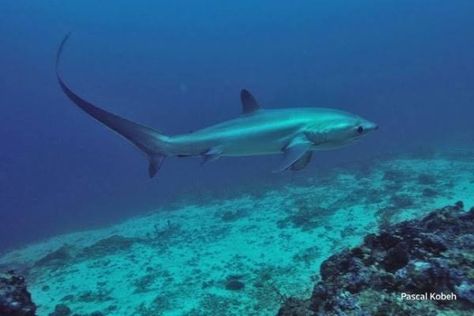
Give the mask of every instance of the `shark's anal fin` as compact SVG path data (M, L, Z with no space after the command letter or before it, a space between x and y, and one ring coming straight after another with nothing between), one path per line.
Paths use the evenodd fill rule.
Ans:
M300 170L306 166L309 162L311 158L311 149L312 143L303 135L294 138L283 150L284 154L284 158L282 162L278 168L273 171L276 172L281 172L289 169L296 170Z
M311 160L313 152L312 151L308 151L304 153L303 156L291 165L290 169L294 171L298 171L303 169L308 165Z
M255 98L248 90L244 89L242 89L240 94L242 106L242 113L245 114L250 114L260 109L260 107Z
M211 148L200 155L203 157L201 165L202 164L204 164L208 162L217 160L220 156L221 156L222 152L220 149L216 148Z

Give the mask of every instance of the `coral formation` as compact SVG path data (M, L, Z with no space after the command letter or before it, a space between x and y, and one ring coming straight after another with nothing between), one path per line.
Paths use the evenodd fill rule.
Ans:
M319 315L434 315L439 308L450 309L461 315L474 309L474 258L472 254L474 249L474 208L467 212L463 210L463 202L457 202L454 206L450 206L434 211L420 220L412 220L386 227L376 235L370 234L366 236L362 245L333 255L322 263L320 268L321 280L314 286L311 298L307 300L287 299L279 311L278 315L292 315L296 316ZM429 295L426 300L412 300L403 298L402 293L408 296L414 294ZM451 301L442 295L457 299ZM431 292L441 296L431 297Z
M32 302L30 293L27 289L25 280L23 276L17 274L13 271L8 271L10 272L0 274L0 316L35 316L36 307L34 303Z
M57 306L56 304L55 310L47 316L68 316L72 315L72 311L71 310L67 305L63 304L58 304Z
M225 284L225 288L228 290L235 291L239 291L244 289L245 288L245 284L242 280L242 276L238 275L231 275L227 277Z

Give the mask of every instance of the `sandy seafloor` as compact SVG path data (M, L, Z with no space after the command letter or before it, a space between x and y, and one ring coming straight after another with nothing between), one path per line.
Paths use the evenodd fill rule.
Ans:
M281 296L308 297L318 276L321 262L332 254L344 248L357 245L368 232L376 232L380 225L420 216L436 208L462 200L468 209L474 205L474 161L469 154L401 155L394 159L380 160L370 167L338 169L321 178L309 178L304 183L279 186L259 194L242 193L230 199L220 199L193 204L188 202L161 208L149 214L106 228L63 235L4 254L0 263L25 268L29 271L27 279L33 299L38 306L38 315L48 315L57 304L66 304L74 313L86 315L99 310L104 315L275 315L281 303Z

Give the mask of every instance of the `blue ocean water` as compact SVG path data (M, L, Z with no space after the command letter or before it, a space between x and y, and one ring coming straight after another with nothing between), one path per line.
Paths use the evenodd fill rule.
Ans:
M293 181L292 174L271 174L271 168L279 157L225 158L201 168L199 159L168 159L156 179L148 180L146 160L135 149L73 106L60 91L54 75L54 57L58 44L66 32L73 33L63 61L63 73L66 80L79 94L110 111L170 134L190 131L240 114L239 90L244 87L253 92L264 107L323 106L343 109L378 122L380 129L356 145L339 150L319 153L303 175L312 175L342 164L367 161L379 156L398 152L473 145L474 57L474 3L470 1L300 1L291 4L286 1L108 1L39 2L6 0L0 4L0 133L3 137L0 152L0 249L5 249L63 232L102 225L146 211L185 195L205 196L214 192L228 194L238 190L252 190L262 184Z

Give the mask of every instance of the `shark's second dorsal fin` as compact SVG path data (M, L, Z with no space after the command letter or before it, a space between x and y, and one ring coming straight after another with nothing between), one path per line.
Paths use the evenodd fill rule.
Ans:
M242 105L242 112L245 114L250 114L260 109L260 107L255 98L248 90L244 89L242 89L240 94Z

